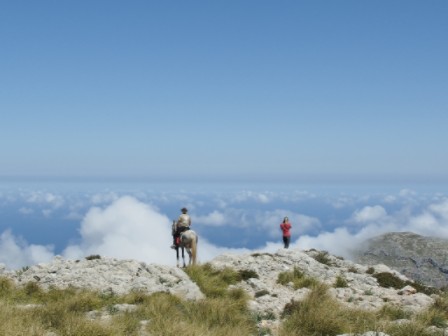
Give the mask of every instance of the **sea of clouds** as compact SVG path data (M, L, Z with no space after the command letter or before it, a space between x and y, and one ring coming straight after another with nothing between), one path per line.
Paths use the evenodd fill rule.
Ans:
M192 217L192 227L200 236L198 250L200 262L205 262L220 254L227 253L248 253L256 251L272 252L282 248L279 224L286 215L293 224L291 248L325 250L333 254L350 259L352 250L367 239L385 232L398 231L409 231L428 236L448 238L448 194L439 191L423 192L408 188L383 191L363 189L349 190L343 187L332 188L331 192L324 188L286 187L263 187L222 186L204 187L124 186L112 187L101 185L94 188L85 187L9 186L0 189L0 262L13 269L42 262L49 262L57 253L67 258L77 259L94 254L169 265L175 265L174 252L169 248L171 241L171 222L180 214L179 209L186 206ZM46 231L46 243L38 243L29 228L20 224L24 221ZM73 229L71 238L56 242L60 232L69 231L70 224ZM53 222L51 229L46 228L46 222Z

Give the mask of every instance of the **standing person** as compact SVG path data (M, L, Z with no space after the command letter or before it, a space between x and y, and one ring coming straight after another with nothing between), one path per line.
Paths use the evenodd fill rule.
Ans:
M187 214L188 210L185 207L181 209L182 214L179 217L177 221L173 225L173 245L170 247L175 250L176 246L176 241L179 236L180 238L180 234L185 231L190 229L191 223L191 219L189 215Z
M289 221L288 217L284 217L284 219L282 223L280 225L280 229L282 230L283 236L284 248L289 248L290 240L291 237L290 230L292 226L290 222Z

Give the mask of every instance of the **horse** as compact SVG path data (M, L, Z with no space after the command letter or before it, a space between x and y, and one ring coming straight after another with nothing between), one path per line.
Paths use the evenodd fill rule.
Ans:
M183 267L186 267L184 249L186 249L189 256L189 265L194 265L196 264L198 236L193 230L186 230L180 234L179 241L175 246L177 261L177 267L179 267L179 249L181 249L182 253ZM173 225L174 227L174 220Z

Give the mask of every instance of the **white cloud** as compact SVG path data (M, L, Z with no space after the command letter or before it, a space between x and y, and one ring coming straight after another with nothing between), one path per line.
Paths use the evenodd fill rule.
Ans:
M261 203L268 203L270 202L270 198L265 194L262 193L257 195L257 200Z
M345 227L338 228L331 232L324 232L314 237L309 235L301 236L290 245L294 248L307 249L312 248L329 251L330 253L351 259L353 249L354 250L367 239L380 235L387 232L402 232L407 231L426 236L439 237L448 239L448 200L444 200L443 202L432 204L418 214L413 215L406 206L395 214L387 215L383 207L377 206L367 206L360 211L356 211L352 216L352 219L357 219L359 222L364 224L359 231L351 232Z
M83 215L80 213L76 211L70 211L65 217L65 219L72 220L81 220L83 219Z
M192 221L193 223L204 224L211 226L221 226L225 224L226 222L224 214L216 210L204 216L192 216Z
M394 231L393 225L391 226L385 225L381 226L372 224L355 233L350 233L346 227L338 228L331 232L324 232L314 237L306 235L300 237L291 244L291 247L302 249L309 249L313 248L319 250L324 250L334 255L335 255L350 259L354 250L363 242L367 239L386 232Z
M64 252L65 256L75 258L95 254L121 258L130 258L147 262L168 263L172 258L169 247L171 243L171 222L166 216L159 213L152 207L139 201L133 197L125 196L118 199L104 209L97 207L91 208L82 221L80 231L82 242L78 245L68 247Z
M375 206L366 206L360 210L356 211L353 215L353 220L358 223L363 223L375 221L380 220L387 216L387 212L386 211L382 206L377 205Z
M332 231L322 232L316 236L304 235L311 230L322 229L323 225L319 219L294 212L287 208L263 211L260 205L257 209L235 208L227 207L214 210L202 216L193 217L193 223L218 226L223 224L264 230L267 239L276 242L268 242L256 250L272 252L282 247L279 224L286 215L293 224L291 247L303 249L313 248L325 250L350 259L351 250L366 239L385 232L398 231L411 231L419 234L448 238L448 199L444 198L427 206L417 213L411 206L407 205L389 214L381 205L366 206L356 211L350 216L349 221L357 223L356 227L340 227ZM80 231L81 239L79 244L67 246L63 253L65 257L77 259L92 254L97 254L119 258L130 258L152 263L175 265L175 253L169 247L171 243L171 220L153 205L149 205L133 197L125 196L112 200L108 205L90 207L80 223ZM53 255L52 247L36 245L30 245L6 231L0 236L0 262L6 263L10 267L19 267L35 263L48 261ZM254 251L244 248L236 249L216 246L199 236L198 256L199 262L205 262L217 255L225 253L249 253ZM191 208L195 201L189 198L189 202L182 203L179 208L187 203ZM71 210L80 210L73 215L81 213L82 205ZM253 193L250 200L255 200L257 193ZM235 203L229 198L228 203Z
M26 207L21 207L19 210L20 213L26 215L31 214L35 211L33 209Z
M430 211L446 220L448 220L448 199L444 199L444 200L438 203L430 205L429 208Z
M386 196L385 196L383 200L384 200L385 203L393 203L397 201L397 197L393 195L388 195Z
M237 193L237 195L231 200L234 202L241 203L239 202L253 201L264 204L271 202L272 200L273 195L268 196L266 192L264 193L249 191L244 191Z
M340 196L336 199L330 199L329 202L335 209L340 209L346 207L352 206L354 202L354 201L351 197L345 196Z
M401 191L400 189L399 196L407 198L413 197L417 195L418 194L414 191L409 189L402 189Z
M124 196L115 201L107 207L103 209L96 207L90 209L81 224L82 243L69 246L64 250L64 256L68 258L79 258L93 254L97 254L119 258L129 258L152 263L175 265L175 252L169 248L172 242L171 229L171 222L168 217L158 212L155 208L143 203L132 197ZM203 263L218 255L225 253L249 253L248 249L236 249L214 246L202 237L199 237L198 252L198 260ZM212 216L206 216L206 218L220 221L221 215L212 213Z
M44 209L43 208L42 213L46 218L49 218L51 215L53 211L52 209Z
M64 197L47 192L42 192L36 191L38 192L33 192L29 195L27 196L26 200L28 203L39 204L45 204L49 205L54 208L58 208L62 206L65 202L63 198Z
M42 262L46 262L52 259L54 255L52 246L35 245L33 244L29 245L21 239L16 237L8 230L0 234L0 262L5 264L8 268L15 269L29 265L33 265Z
M116 193L112 192L108 192L106 193L98 193L91 196L90 201L92 204L97 205L110 203L118 199L118 195Z
M92 207L87 213L81 223L80 231L81 237L81 243L67 246L62 253L65 258L77 259L94 254L119 258L129 258L151 263L165 264L174 266L176 262L175 252L169 248L172 242L171 229L171 222L168 217L160 213L153 207L143 203L132 197L123 196L104 208ZM25 242L15 237L7 230L2 235L0 241L0 262L4 262L9 268L16 268L41 262L48 262L53 257L52 248L38 245L29 245ZM199 237L198 258L199 262L205 262L220 254L227 253L247 253L251 251L244 248L236 249L214 246L202 237ZM214 215L207 217L219 220L220 216ZM188 255L185 259L188 263Z

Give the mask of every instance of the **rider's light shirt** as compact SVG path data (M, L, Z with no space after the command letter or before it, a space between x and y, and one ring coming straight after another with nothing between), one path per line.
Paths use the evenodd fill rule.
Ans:
M189 215L187 214L181 214L178 219L176 227L178 228L181 227L189 227L191 224L191 219Z

